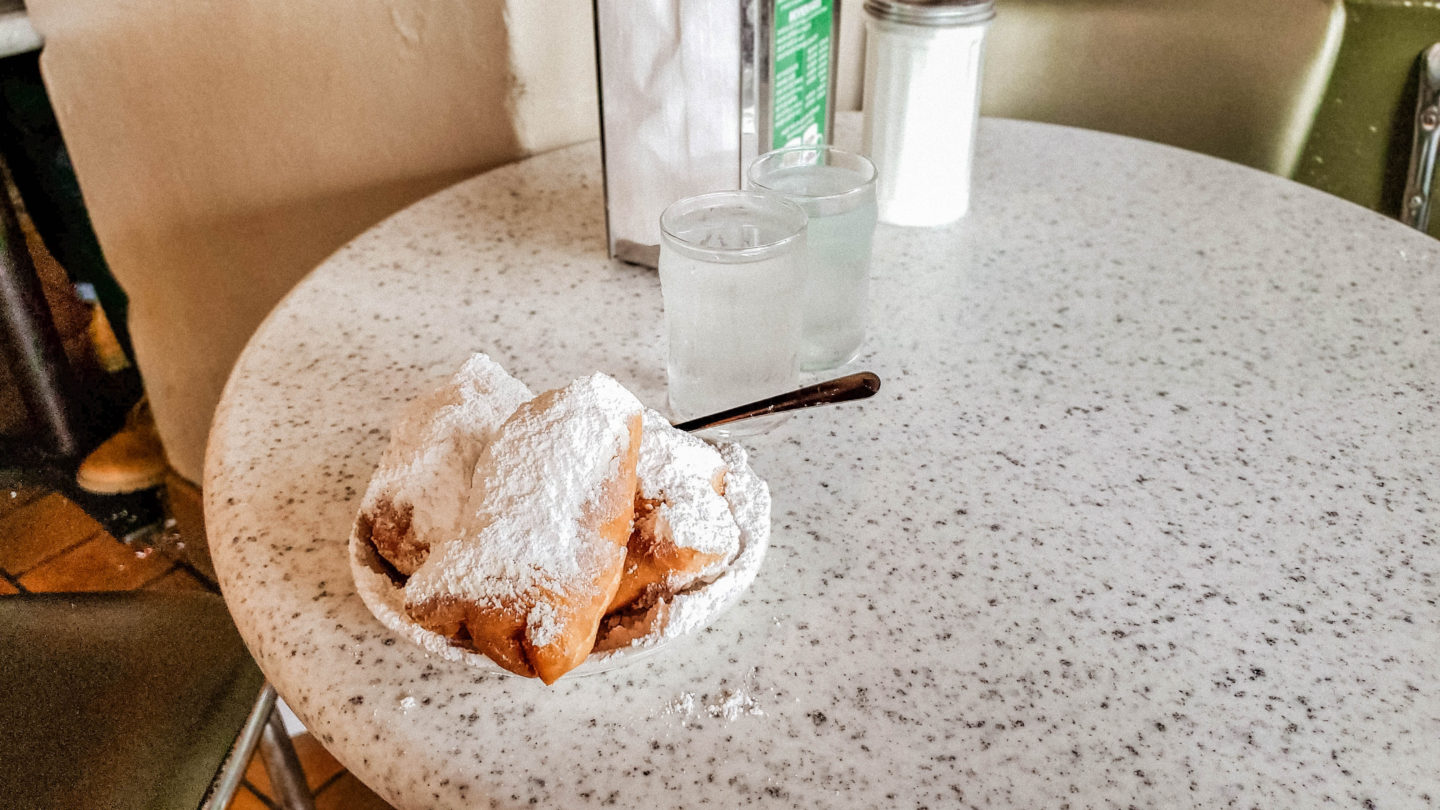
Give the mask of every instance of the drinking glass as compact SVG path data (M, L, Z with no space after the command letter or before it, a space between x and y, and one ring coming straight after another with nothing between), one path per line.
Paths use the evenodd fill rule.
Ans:
M772 151L761 156L749 167L748 178L754 188L776 192L799 205L808 216L801 369L809 371L833 368L855 359L866 333L869 269L877 215L875 166L864 156L827 146L799 146Z
M726 191L686 198L670 205L660 217L662 235L659 265L668 346L667 369L669 407L676 420L695 417L783 392L797 386L805 272L806 214L799 206L778 195L757 191ZM778 421L768 417L717 430L721 435L738 435L764 431Z

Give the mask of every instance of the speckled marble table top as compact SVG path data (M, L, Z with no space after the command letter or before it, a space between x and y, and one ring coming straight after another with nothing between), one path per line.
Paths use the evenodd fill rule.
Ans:
M652 404L664 404L660 296L654 272L607 261L597 145L568 148L472 179L394 216L324 262L266 320L238 363L213 428L204 486L213 557L238 625L265 672L308 727L354 773L397 807L1262 807L1435 807L1440 791L1440 243L1338 199L1248 169L1153 144L1042 124L983 122L972 216L956 226L927 230L880 226L875 245L872 333L857 364L884 377L883 392L865 403L806 412L747 444L774 494L772 550L752 590L707 630L629 668L546 686L431 659L381 627L354 593L345 539L397 407L481 349L538 391L604 369Z

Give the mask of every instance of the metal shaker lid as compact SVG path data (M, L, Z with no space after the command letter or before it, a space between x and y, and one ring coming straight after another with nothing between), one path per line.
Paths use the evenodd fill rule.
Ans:
M866 12L878 19L923 26L942 27L966 25L989 21L995 16L995 0L866 0L863 7Z

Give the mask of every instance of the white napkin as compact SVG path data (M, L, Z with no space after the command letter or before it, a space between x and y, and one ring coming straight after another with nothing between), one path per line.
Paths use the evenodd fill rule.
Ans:
M676 200L701 193L740 187L741 4L735 0L597 0L596 8L610 253L627 261L656 266L660 239L659 216L665 207Z

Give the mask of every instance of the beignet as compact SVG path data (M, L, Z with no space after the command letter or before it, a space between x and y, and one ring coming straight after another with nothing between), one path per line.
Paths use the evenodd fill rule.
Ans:
M637 461L641 443L643 406L613 379L598 373L519 405L496 431L476 463L472 493L454 539L435 546L405 584L405 610L419 624L486 655L510 671L552 682L584 660L591 650L601 620L619 585L634 511Z
M670 596L699 581L708 579L722 572L738 551L740 530L724 496L727 464L713 445L675 428L658 412L646 408L639 462L634 526L628 542L625 569L610 610L644 606Z

